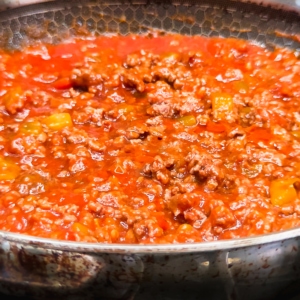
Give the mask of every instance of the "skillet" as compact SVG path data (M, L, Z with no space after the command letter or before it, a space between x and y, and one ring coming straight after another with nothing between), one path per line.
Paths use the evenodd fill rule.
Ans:
M24 295L39 299L53 299L58 296L67 299L244 299L274 299L285 296L300 280L300 228L292 230L248 238L193 244L149 245L117 245L69 242L39 238L0 231L0 292L12 295ZM147 1L143 0L97 1L26 1L26 4L35 3L21 8L18 1L5 1L0 14L0 47L7 50L20 49L25 45L42 42L55 44L81 34L79 28L83 26L92 34L103 34L108 32L124 34L145 32L150 29L193 35L216 36L240 38L250 40L268 47L283 46L299 51L300 44L296 36L300 31L300 10L295 1L253 1L189 0ZM126 22L119 22L121 14L126 16Z

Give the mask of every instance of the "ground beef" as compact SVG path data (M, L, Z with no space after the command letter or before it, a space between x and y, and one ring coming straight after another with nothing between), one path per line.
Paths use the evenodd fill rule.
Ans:
M239 40L171 35L161 36L155 34L150 36L104 37L78 41L67 45L43 46L49 52L46 59L35 51L25 49L22 53L8 53L1 64L0 87L0 229L39 236L66 240L108 243L189 243L242 237L288 229L300 225L300 167L299 60L292 51L277 49L272 52ZM17 66L21 73L11 66Z

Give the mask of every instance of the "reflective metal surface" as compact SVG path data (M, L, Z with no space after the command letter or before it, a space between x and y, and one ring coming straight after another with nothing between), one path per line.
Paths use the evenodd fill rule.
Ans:
M20 7L28 5L41 3L55 1L60 1L58 0L1 0L0 3L0 11L18 7ZM276 5L280 7L284 6L288 9L300 9L300 0L253 0L250 2L258 3L256 4L272 5L272 6ZM239 0L242 2L249 2L246 0ZM122 3L120 0L120 4Z
M23 6L33 4L45 2L47 2L52 1L50 0L1 0L0 3L0 10L4 10L14 8ZM55 1L55 0L51 0L53 1Z
M284 298L290 287L300 284L300 228L283 232L243 239L194 244L150 245L119 245L76 243L37 238L4 232L0 232L0 292L15 295L28 295L38 299L52 299L57 296L66 299L136 299L140 300L155 299L225 299L262 300ZM300 51L299 41L293 36L300 33L300 15L295 1L231 1L211 0L147 2L143 0L133 1L75 1L51 2L0 12L0 47L8 49L18 49L24 45L41 42L57 43L81 34L83 31L78 29L83 27L92 34L103 34L107 32L114 32L123 34L144 32L151 29L209 36L221 36L248 39L272 48L276 45L286 46ZM5 7L13 1L5 1Z

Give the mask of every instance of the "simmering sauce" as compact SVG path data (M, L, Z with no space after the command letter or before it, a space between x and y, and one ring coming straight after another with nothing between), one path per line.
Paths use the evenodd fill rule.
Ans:
M74 41L59 45L42 45L26 48L22 52L0 53L0 229L35 236L74 241L116 243L187 243L237 238L273 232L300 226L300 62L294 52L284 49L269 50L241 40L170 35L163 36L155 35L149 36L107 36Z

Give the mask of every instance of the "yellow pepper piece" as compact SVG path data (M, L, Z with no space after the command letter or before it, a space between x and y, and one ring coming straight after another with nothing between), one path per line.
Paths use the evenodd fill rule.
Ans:
M188 116L184 116L177 119L181 124L187 127L189 127L193 126L197 124L197 120L196 120L195 116L191 115L186 115Z
M112 229L110 233L111 238L113 241L117 241L117 239L118 239L120 235L118 230L114 229Z
M47 127L53 130L61 130L67 127L72 127L73 125L71 117L69 113L56 113L44 119L43 122Z
M300 130L294 130L296 131L291 131L291 135L292 135L296 138L300 138Z
M233 110L233 107L234 105L232 96L226 93L223 93L219 92L217 93L213 93L211 96L212 103L212 107L214 115L217 119L224 119L229 112L230 114Z
M85 236L89 235L89 229L84 225L80 223L76 222L74 224L73 222L72 228L71 226L73 232L77 233L81 235Z
M251 108L249 107L244 107L240 109L240 112L244 114L249 114L251 112Z
M31 121L33 122L28 122L22 125L20 129L20 132L25 134L28 135L32 134L33 135L38 135L42 133L43 132L43 128L40 122L36 121Z
M134 243L136 242L136 238L134 233L132 229L129 229L126 234L125 237L126 242L129 243Z
M0 157L0 180L13 180L19 176L20 172L20 167L15 163L8 158L6 158L2 157L1 159Z
M249 90L249 86L246 82L242 81L236 81L234 84L235 89L240 93L244 94L248 92Z
M181 54L173 52L166 52L168 53L164 53L162 56L163 61L169 63L174 63L181 60Z
M193 233L195 231L194 227L189 224L185 223L183 224L181 224L177 229L177 233L180 234L186 234Z
M133 105L125 104L121 104L119 105L118 106L118 111L121 113L128 113L134 111L134 107Z
M278 179L271 182L270 189L271 202L273 205L280 206L294 202L297 198L297 192L295 188L294 187L294 183L298 181L300 181L300 179L296 178L290 178L288 179Z
M96 228L101 228L102 227L99 219L94 219L94 224Z

